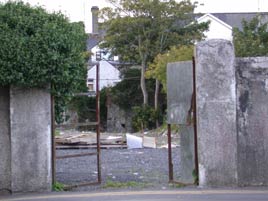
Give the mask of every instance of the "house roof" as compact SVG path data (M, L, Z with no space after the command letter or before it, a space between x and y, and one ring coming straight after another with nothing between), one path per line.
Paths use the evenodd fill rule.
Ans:
M87 50L89 51L100 43L103 39L106 33L106 30L104 29L99 29L98 33L90 33L88 34L87 45Z
M255 16L259 15L261 20L261 22L268 22L268 12L256 13L257 12L253 13L254 12L250 13L211 13L211 14L219 19L232 27L236 27L242 30L242 22L243 20L247 21L251 21Z
M198 22L202 21L204 18L207 22L207 18L211 19L215 21L216 21L224 26L229 29L232 30L232 26L231 26L220 19L211 14L207 13L209 14L206 14L202 16L197 19Z
M99 44L100 40L100 38L98 34L89 34L88 38L87 39L87 50L90 50Z

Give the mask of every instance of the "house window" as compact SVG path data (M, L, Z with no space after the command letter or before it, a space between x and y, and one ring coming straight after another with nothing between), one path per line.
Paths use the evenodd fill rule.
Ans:
M94 79L88 79L87 82L87 86L89 91L94 91Z
M88 84L87 87L88 85L88 90L91 91L95 90L94 89L93 84Z

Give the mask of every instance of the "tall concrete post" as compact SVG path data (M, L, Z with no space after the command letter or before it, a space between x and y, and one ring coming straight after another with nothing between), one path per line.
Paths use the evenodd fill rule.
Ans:
M11 188L12 192L38 192L51 191L52 184L51 153L51 103L49 90L41 89L31 89L16 87L10 87L10 117L11 139Z
M196 44L196 70L197 104L197 123L199 166L199 182L201 186L233 186L237 185L237 143L236 120L236 87L234 61L235 61L233 44L229 41L225 40L210 40Z

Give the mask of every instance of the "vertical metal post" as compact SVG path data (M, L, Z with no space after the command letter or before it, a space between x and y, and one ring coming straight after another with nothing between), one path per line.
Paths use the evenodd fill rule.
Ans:
M196 175L199 176L198 155L198 145L197 128L197 119L196 102L196 72L195 57L192 57L193 67L193 112L194 130L194 145L195 161L195 165ZM199 183L198 179L196 182L197 186Z
M169 170L169 182L173 182L173 167L172 158L172 154L171 139L171 124L168 124L168 154Z
M55 142L54 138L55 134L55 122L54 105L54 98L52 94L51 96L51 150L52 158L51 156L52 172L52 183L53 185L56 181L55 171L56 165L55 167L56 162L55 149Z
M97 125L96 125L97 149L97 160L98 178L98 182L101 183L101 175L100 158L100 101L99 84L99 62L96 66L96 119Z

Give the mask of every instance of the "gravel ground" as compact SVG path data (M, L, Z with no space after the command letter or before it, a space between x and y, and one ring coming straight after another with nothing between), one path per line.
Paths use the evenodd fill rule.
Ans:
M165 148L151 149L142 148L144 149L105 149L101 150L101 161L102 183L101 185L81 187L72 189L72 191L103 190L108 188L147 189L162 189L173 188L168 183L168 150ZM66 184L75 184L85 182L97 181L97 173L96 156L84 156L84 157L61 159L57 159L56 164L56 177L57 181ZM61 155L74 154L86 152L94 152L94 149L80 150L76 150L57 150L56 155ZM179 148L173 148L173 157L174 173L178 172L179 162ZM179 177L175 174L174 179Z

